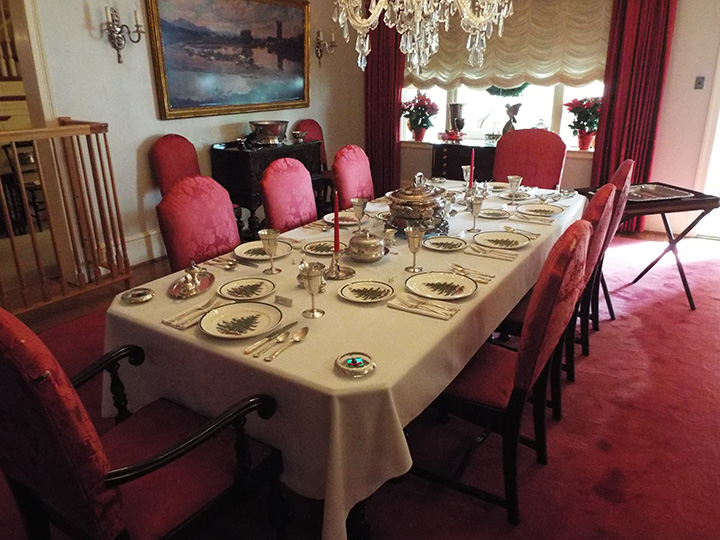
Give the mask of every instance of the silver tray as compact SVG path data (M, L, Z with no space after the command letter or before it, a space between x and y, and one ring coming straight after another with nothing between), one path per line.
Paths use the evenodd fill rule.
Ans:
M628 194L628 201L637 202L647 202L685 198L694 196L693 193L680 189L662 185L652 184L638 184L630 186Z

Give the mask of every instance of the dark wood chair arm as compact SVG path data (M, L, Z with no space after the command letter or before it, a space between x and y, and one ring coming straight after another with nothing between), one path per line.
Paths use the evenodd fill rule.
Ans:
M132 345L125 345L107 353L89 366L78 373L71 379L72 386L77 388L103 371L117 366L120 360L127 358L132 365L138 366L143 363L145 356L143 349L138 346Z
M237 435L236 448L241 459L246 459L245 455L240 456L241 450L245 452L247 448L243 442L245 438L243 429L245 418L249 413L256 411L261 418L268 419L273 415L276 409L276 402L274 398L263 394L258 394L247 398L235 404L216 417L208 421L202 428L166 450L152 457L134 464L111 470L106 476L105 482L108 487L114 487L141 477L150 473L164 466L181 457L207 440L216 433L230 424L234 424L238 431Z

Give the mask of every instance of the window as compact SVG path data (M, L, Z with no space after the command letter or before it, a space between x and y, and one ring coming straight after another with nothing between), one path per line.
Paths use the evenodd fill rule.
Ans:
M427 130L425 142L440 142L439 135L450 127L447 103L464 103L463 116L465 120L463 131L466 135L466 139L484 140L486 134L501 134L504 126L509 120L506 110L506 105L521 104L516 120L515 129L524 129L538 127L545 127L559 133L570 149L577 148L577 141L568 125L571 121L571 115L562 104L574 98L602 96L604 86L602 81L595 81L587 85L575 87L569 87L561 84L549 86L528 85L518 97L506 97L492 95L485 90L474 89L464 86L448 91L436 86L422 91L439 106L440 113L432 119L433 126ZM415 96L417 89L411 86L403 89L402 100L406 101ZM412 136L403 118L401 136L403 140L411 140Z

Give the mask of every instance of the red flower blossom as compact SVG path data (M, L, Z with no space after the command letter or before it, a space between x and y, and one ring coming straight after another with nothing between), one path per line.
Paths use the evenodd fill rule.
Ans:
M573 134L576 135L580 132L595 133L597 130L601 108L601 97L574 99L564 104L571 113L575 115L575 118L569 126L573 129Z
M409 127L412 131L418 128L427 128L433 125L430 120L431 117L437 115L439 111L438 105L433 102L424 94L418 91L417 95L412 100L401 103L401 107L402 117L408 118Z

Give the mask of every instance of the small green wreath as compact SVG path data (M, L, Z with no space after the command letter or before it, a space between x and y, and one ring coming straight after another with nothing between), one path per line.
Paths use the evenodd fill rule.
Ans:
M495 86L489 86L486 90L489 94L494 96L509 97L516 97L520 96L525 89L530 83L524 83L519 86L514 88L510 88L506 89Z

